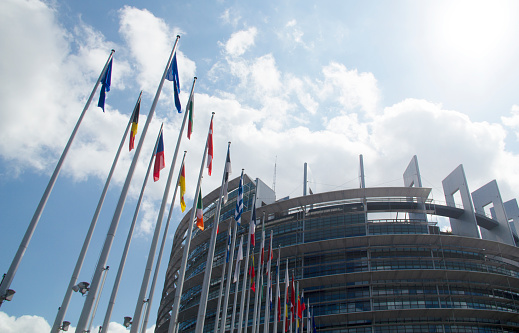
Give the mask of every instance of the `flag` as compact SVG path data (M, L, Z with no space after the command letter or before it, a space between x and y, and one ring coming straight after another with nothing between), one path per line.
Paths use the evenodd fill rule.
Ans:
M153 176L155 181L159 180L160 176L160 170L162 170L165 166L164 150L163 135L161 130L160 136L155 155L154 171Z
M255 230L256 226L255 222L256 218L255 199L253 202L252 212L249 229L250 230L251 238L250 243L251 241L251 246L255 247Z
M301 307L302 307L301 311L304 315L304 312L303 312L306 308L304 297L304 291L303 289L301 296Z
M260 251L260 265L263 265L264 263L264 249L265 237L265 233L263 229L262 234L262 241Z
M135 148L134 147L135 139L137 132L138 126L138 122L140 110L141 99L139 96L139 99L134 109L132 117L132 123L130 135L129 144L129 151L130 151Z
M213 120L211 119L210 127L208 137L208 144L207 142L208 150L208 156L207 163L208 173L210 177L212 172L213 150Z
M230 146L228 146L228 150L226 160L225 166L223 192L224 190L223 199L223 204L225 204L228 200L228 185L229 177L232 172L230 156Z
M302 310L301 299L300 295L298 295L297 311L297 315L301 320L302 318Z
M181 113L181 106L179 96L180 91L180 87L177 64L176 53L175 54L171 64L166 76L166 79L173 82L174 94L175 105L178 112L179 113Z
M181 175L179 180L180 192L180 201L181 211L184 212L186 207L186 205L184 197L186 191L185 178L185 166L186 165L182 164Z
M272 288L272 274L270 274L269 279L269 300L270 310L272 310L273 301Z
M273 258L273 251L272 246L273 238L272 240L273 234L271 231L270 239L268 256L267 269L267 275L271 275L270 266L271 268L271 262Z
M255 286L254 280L255 276L254 263L254 255L252 255L252 262L249 270L249 274L251 278L251 289L254 293L256 291Z
M98 103L98 107L100 107L104 110L105 103L106 93L110 91L111 81L112 67L113 57L110 61L102 78L101 81L102 86L101 86L99 99Z
M188 113L188 123L187 138L190 139L193 130L194 110L194 92L192 92L186 108Z
M239 247L237 256L236 261L235 273L233 279L233 283L235 283L237 282L240 271L240 261L243 260L243 236L242 236Z
M230 262L229 261L230 254L231 240L231 229L229 226L228 236L228 240L226 256L226 263Z
M241 225L241 216L243 212L243 169L242 171L238 189L238 194L236 202L235 217L234 215L235 220L238 225Z
M201 190L200 190L197 203L196 216L196 223L197 227L203 231L204 230L203 211L202 195Z

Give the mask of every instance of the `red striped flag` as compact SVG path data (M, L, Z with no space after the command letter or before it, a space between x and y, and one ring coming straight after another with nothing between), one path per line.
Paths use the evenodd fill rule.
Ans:
M159 180L160 176L160 170L162 170L165 166L164 150L163 135L161 130L160 136L155 155L154 171L153 176L155 181Z

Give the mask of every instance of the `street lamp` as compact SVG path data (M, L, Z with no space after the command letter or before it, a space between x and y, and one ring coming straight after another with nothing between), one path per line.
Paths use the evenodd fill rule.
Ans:
M64 331L68 331L70 324L70 322L68 321L63 321L62 326L61 325L60 330Z
M126 316L125 315L123 325L126 329L127 328L132 324L132 317Z
M87 282L81 282L71 288L73 289L73 291L77 292L79 291L83 296L89 289L89 283Z

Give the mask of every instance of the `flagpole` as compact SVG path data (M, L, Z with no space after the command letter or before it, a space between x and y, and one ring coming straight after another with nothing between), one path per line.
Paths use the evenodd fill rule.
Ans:
M259 303L257 319L257 322L255 330L256 333L259 333L259 329L261 321L261 308L263 293L263 284L264 276L263 272L265 264L265 260L262 260L261 264L260 275L260 283L259 287L260 287ZM265 231L264 227L265 219L265 214L263 214L262 230L263 246L262 254L264 258L265 247L264 245L265 237Z
M252 234L249 226L247 246L247 252L246 250L247 255L245 260L244 279L243 278L242 293L240 307L240 311L238 329L238 333L242 333L242 327L244 311L243 312L244 307L245 297L245 291L249 289L247 287L249 260L249 251L250 253L251 236ZM253 200L254 210L255 208L255 203L257 198L257 194L258 178L256 178L255 187L255 192ZM247 304L246 321L244 325L247 326L248 312L248 302ZM251 219L255 217L251 210Z
M274 328L273 333L277 333L278 317L278 316L280 309L278 309L279 295L279 291L280 293L279 287L280 261L280 256L281 258L280 251L280 245L278 248L277 273L276 280L276 299L275 303L274 322Z
M221 333L225 332L226 319L228 308L228 300L230 291L230 287L232 268L232 263L234 256L234 252L236 240L237 231L238 227L237 221L235 219L235 227L233 231L230 256L229 262L231 263L227 272L226 290L225 294L223 307L222 312L222 318ZM242 169L241 176L242 180L244 169ZM232 218L231 221L232 224Z
M222 179L222 183L220 188L220 192L216 209L216 212L214 216L213 228L211 233L211 237L208 251L208 255L206 264L199 305L196 325L195 329L195 333L202 333L204 328L207 302L212 271L218 227L220 220L220 212L223 204L222 199L224 187L224 183L226 179L226 175L229 170L227 170L227 157L226 159ZM230 153L230 148L231 142L228 142L228 156ZM217 320L215 320L215 324L217 324Z
M130 227L127 238L114 283L111 294L107 309L101 329L100 333L106 333L108 330L112 312L114 306L125 265L127 256L131 242L133 233L136 223L138 215L143 198L144 193L148 180L153 163L154 158L163 128L163 124L162 124L158 134L154 148L151 155L149 164L145 176L139 197L137 202L134 214Z
M308 308L307 315L307 333L310 333L311 320L310 317L310 312L309 299L307 299L307 310Z
M181 164L176 184L174 193L170 207L166 224L161 245L157 259L156 266L153 277L152 282L149 293L145 315L142 327L142 332L145 333L148 320L151 309L151 305L153 300L153 296L156 282L159 271L165 244L169 228L170 221L173 213L174 204L178 190L178 186L180 179L185 159L186 151L184 151L184 155Z
M8 270L0 284L0 308L5 298L5 297L10 286L34 232L38 223L42 213L54 186L62 166L81 123L91 102L99 84L103 77L112 58L115 51L112 49L110 54L96 83L75 126L58 162L40 201L18 249Z
M179 133L175 150L172 161L161 204L158 215L154 233L151 244L143 279L134 314L133 321L130 331L130 333L137 333L139 329L139 325L142 315L143 306L145 299L154 260L164 216L164 214L167 203L177 157L187 117L188 112L184 112L183 121ZM192 96L194 92L194 87L197 77L194 78L190 96Z
M112 220L102 250L91 284L91 288L86 299L76 328L76 332L81 333L86 329L87 320L90 315L95 296L99 286L102 270L106 263L115 235L129 189L132 178L134 173L147 131L153 117L169 66L176 49L180 36L177 35L174 46L169 58L158 88L144 127L131 164Z
M299 330L299 306L300 302L299 295L299 281L297 281L296 284L296 300L295 307L296 329L296 333L300 333Z
M231 333L235 332L234 331L235 316L236 312L237 299L239 283L240 269L241 267L240 262L241 260L237 256L236 262L235 275L237 278L235 284L234 302L230 329ZM243 251L243 234L241 237L240 247L238 251ZM242 295L244 291L242 289Z
M227 263L227 257L223 264L222 273L220 283L220 291L219 289L217 308L215 318L215 325L214 327L215 333L218 333L218 329L220 317L219 318L220 313L221 303L222 293L223 295L224 281ZM226 244L228 244L228 240L229 240L231 236L232 230L230 223L229 224L228 233ZM230 247L229 250L230 252Z
M270 307L268 303L270 302L271 284L272 279L271 264L272 259L273 255L272 253L273 249L272 245L273 239L273 230L271 230L269 246L269 259L267 265L267 285L265 301L264 322L264 333L268 333L269 329L270 315Z
M201 181L207 154L209 140L206 140L206 144L204 150L202 161L198 178L197 185L193 202L193 206L191 210L191 215L187 227L187 234L182 259L181 266L179 271L178 280L179 281L175 292L174 302L168 330L169 333L172 333L176 326L178 321L178 316L180 304L181 296L183 291L183 287L187 264L188 255L191 242L192 233L194 220L196 212L197 203L197 199L200 192L201 185ZM212 123L214 117L214 113L213 111L210 124Z
M58 308L58 313L56 317L50 333L58 333L64 319L73 291L72 287L75 285L80 272L97 222L107 191L121 152L127 135L136 109L140 103L142 92L141 91L132 115L129 120L122 138L111 168L106 180L103 190L86 236L79 256L64 297L61 307Z
M256 284L255 297L254 306L253 319L251 331L252 333L256 333L257 318L257 314L259 291L260 278L262 274L262 263L261 259L258 262L258 266L257 273L258 275L256 280ZM264 253L264 240L265 236L264 233L264 229L262 232L261 244L259 256L261 258L262 254L263 251ZM263 224L264 222L264 217L263 219Z
M247 289L247 297L246 306L245 319L243 324L244 328L244 333L247 333L248 327L248 323L250 304L250 293L251 287L254 282L252 280L252 275L251 278L248 282L249 286ZM249 266L247 264L247 270L249 270ZM253 249L252 251L252 255L254 255ZM250 254L251 253L248 253L248 257ZM241 329L241 324L240 327Z
M287 332L287 328L286 323L288 315L288 303L287 305L288 299L288 288L289 284L288 265L288 257L286 261L285 281L285 291L284 308L285 312L284 310L283 331L283 333Z

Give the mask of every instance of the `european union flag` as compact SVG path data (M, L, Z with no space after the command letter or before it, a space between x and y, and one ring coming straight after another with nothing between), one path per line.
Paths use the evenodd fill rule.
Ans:
M105 72L104 75L101 80L102 86L100 92L99 100L98 103L98 107L102 108L104 113L104 107L105 103L106 93L110 91L111 81L112 68L112 64L113 58L111 58L109 63Z
M173 82L174 93L175 105L178 112L179 113L181 113L181 105L179 97L180 90L180 86L178 72L176 53L175 54L171 64L166 76L166 79Z

